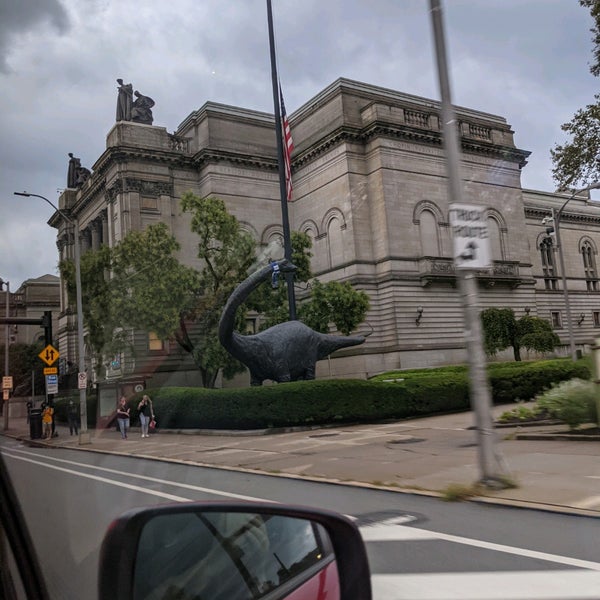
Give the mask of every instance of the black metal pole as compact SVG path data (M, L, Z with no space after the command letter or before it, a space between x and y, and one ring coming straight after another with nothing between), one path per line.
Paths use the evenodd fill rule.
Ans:
M277 147L278 164L280 195L284 244L284 254L286 259L291 262L292 258L291 238L288 213L286 184L283 154L283 147L279 90L275 50L273 22L271 0L267 0L267 8L270 54L274 109L275 119L275 128ZM294 274L286 271L285 275L289 308L289 320L296 320L296 307L294 285L293 280Z

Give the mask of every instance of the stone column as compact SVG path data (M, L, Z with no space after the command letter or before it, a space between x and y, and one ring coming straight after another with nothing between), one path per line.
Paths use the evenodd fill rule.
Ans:
M89 227L91 236L91 249L95 251L99 250L101 242L101 225L98 219L92 221Z

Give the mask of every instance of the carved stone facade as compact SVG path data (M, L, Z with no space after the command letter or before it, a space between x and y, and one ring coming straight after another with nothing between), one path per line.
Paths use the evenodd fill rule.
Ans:
M322 280L347 281L370 295L371 307L361 332L374 331L364 345L339 352L338 357L318 364L317 376L365 377L388 369L438 365L465 361L461 302L455 284L447 189L438 102L344 79L338 79L290 116L295 149L292 159L294 197L289 207L291 227L307 233L313 240L312 272ZM189 217L180 213L179 200L186 191L221 197L245 228L264 246L282 235L273 115L209 102L182 121L174 135L162 128L121 121L108 133L106 150L94 164L92 174L79 191L65 190L59 202L79 219L82 236L89 230L89 245L115 244L129 232L162 220L181 242L180 260L198 268L195 234L191 234ZM540 220L567 198L561 195L521 190L520 174L529 153L514 146L513 132L504 118L479 111L457 108L463 155L464 203L486 206L494 268L479 273L481 307L504 306L550 319L565 311L559 274L542 265L540 239L545 229ZM575 199L563 216L563 243L569 280L577 306L574 312L587 314L576 330L578 344L589 344L596 335L594 315L600 308L600 290L594 289L596 256L600 240L600 209ZM119 361L121 371L154 372L155 381L178 383L198 382L192 363L173 344L164 346L159 354L149 348L148 334L136 333L135 342L147 352L138 352L134 367L130 358ZM70 255L69 228L54 215L63 254ZM60 351L71 352L69 314L65 309ZM556 329L566 345L565 329ZM552 246L545 257L556 254Z

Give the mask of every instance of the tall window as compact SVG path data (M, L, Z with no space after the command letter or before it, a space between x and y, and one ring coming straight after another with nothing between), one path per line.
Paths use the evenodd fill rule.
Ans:
M555 329L560 329L562 328L562 324L561 313L558 311L552 311L551 313L551 317L552 327Z
M554 251L553 245L553 241L551 237L546 237L541 241L539 249L540 249L542 266L545 285L546 290L554 290L558 289Z
M587 289L589 291L598 291L598 284L594 251L592 245L589 241L585 241L581 246L581 250L586 281Z
M439 242L438 227L436 218L433 212L429 210L423 210L419 216L419 226L422 252L422 256L437 257L441 255Z
M491 260L504 260L504 255L502 245L502 237L498 221L492 217L488 217L487 221L489 236L490 254Z

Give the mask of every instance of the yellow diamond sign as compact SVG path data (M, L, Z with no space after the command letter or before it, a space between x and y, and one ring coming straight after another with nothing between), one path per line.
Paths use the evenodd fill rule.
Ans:
M58 351L53 346L49 344L38 354L39 358L43 361L50 367L58 359L60 355Z

